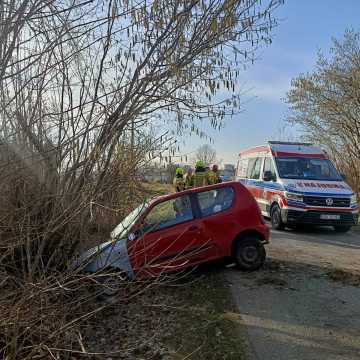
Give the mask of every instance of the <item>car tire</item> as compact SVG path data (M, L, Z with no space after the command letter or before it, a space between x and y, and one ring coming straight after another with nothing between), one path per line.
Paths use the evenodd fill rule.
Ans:
M340 233L344 233L348 232L351 228L351 226L348 226L345 225L341 226L334 226L334 228L335 232Z
M272 228L276 230L283 230L285 227L281 217L281 212L280 208L276 203L271 209L271 220Z
M246 237L248 238L238 240L235 246L234 257L237 265L241 270L250 271L254 271L260 268L263 264L265 260L266 256L266 252L264 246L259 239L251 237Z
M108 268L104 271L109 273L109 275L104 275L100 277L99 282L101 288L97 296L98 300L107 302L111 302L115 299L118 294L121 287L124 286L124 282L126 282L129 280L126 274L122 271L118 269L114 268Z

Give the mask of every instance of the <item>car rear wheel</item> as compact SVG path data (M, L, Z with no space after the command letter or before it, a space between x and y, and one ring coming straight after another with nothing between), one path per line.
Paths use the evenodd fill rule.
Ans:
M349 231L351 228L351 226L334 226L335 233L336 232L341 233L345 233Z
M272 206L271 213L271 220L272 228L278 230L283 230L285 226L282 220L281 216L281 212L280 207L276 204Z
M253 271L259 269L263 264L265 260L266 256L266 252L264 246L259 239L251 237L247 237L246 239L242 239L237 241L234 254L235 260L239 268L243 270L249 271Z

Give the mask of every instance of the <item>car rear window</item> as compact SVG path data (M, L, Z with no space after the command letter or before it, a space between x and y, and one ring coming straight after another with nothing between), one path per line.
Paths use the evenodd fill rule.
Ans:
M208 216L224 211L232 206L234 201L235 195L234 191L232 187L226 187L207 191L201 192L197 194L197 196L202 216Z

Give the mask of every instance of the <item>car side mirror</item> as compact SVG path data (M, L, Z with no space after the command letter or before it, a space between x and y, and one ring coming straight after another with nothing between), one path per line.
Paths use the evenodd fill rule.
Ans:
M263 175L263 180L266 181L270 181L275 180L275 176L273 175L271 171L265 171Z

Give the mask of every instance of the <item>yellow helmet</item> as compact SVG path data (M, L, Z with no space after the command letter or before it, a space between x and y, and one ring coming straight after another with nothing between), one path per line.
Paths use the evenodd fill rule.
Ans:
M176 175L183 175L184 174L184 170L182 168L178 167L176 170Z
M198 160L195 165L195 168L205 168L205 164L202 160Z

